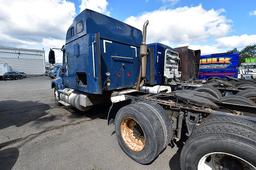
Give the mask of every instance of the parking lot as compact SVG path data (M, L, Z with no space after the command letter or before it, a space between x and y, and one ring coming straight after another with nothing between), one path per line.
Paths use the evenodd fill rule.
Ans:
M63 106L59 106L55 103L50 85L51 80L47 77L34 77L21 80L5 81L0 81L0 90L1 88L0 100L0 169L6 170L15 169L19 170L50 169L58 170L83 169L87 170L124 169L148 169L166 169L179 170L178 154L175 154L178 149L169 147L150 165L141 165L132 160L123 153L117 142L113 125L108 126L106 120L107 106L98 107L86 113L77 112L77 111Z

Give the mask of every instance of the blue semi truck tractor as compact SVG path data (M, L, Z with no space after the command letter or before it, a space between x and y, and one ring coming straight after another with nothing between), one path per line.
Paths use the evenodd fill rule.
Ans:
M134 160L142 164L148 164L154 161L167 146L178 146L182 149L180 157L180 166L182 170L231 169L256 169L256 140L255 105L235 104L223 102L206 93L192 90L183 90L172 92L168 84L174 79L179 79L180 75L177 65L179 61L178 53L163 44L155 43L147 46L146 42L147 22L143 25L143 32L122 22L90 10L84 10L75 18L66 35L66 42L62 49L63 53L63 64L59 76L51 83L56 101L64 105L72 106L82 111L86 111L93 106L111 101L111 106L108 113L108 122L114 121L115 131L119 145L126 154ZM50 52L49 57L53 62L54 53Z

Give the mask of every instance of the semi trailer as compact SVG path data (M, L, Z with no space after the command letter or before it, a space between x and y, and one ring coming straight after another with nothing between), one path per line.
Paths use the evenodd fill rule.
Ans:
M200 57L200 63L198 77L200 79L207 79L213 77L218 77L222 78L226 76L228 76L236 78L238 77L239 57L239 53L220 53L216 54L204 55Z
M256 169L256 104L248 98L225 94L212 86L204 87L194 90L189 89L172 91L168 84L172 84L172 80L179 79L180 73L175 63L179 62L179 54L172 49L159 43L147 45L146 40L148 21L144 23L142 31L117 20L90 10L86 9L77 16L67 31L66 42L62 49L63 53L63 65L60 70L60 75L51 83L56 101L67 106L72 106L82 111L87 111L93 106L111 101L111 106L108 113L108 123L115 122L115 132L119 145L128 156L137 162L143 164L148 164L152 162L163 152L166 147L178 145L181 149L180 160L180 166L182 170L233 169ZM52 51L48 58L54 57Z

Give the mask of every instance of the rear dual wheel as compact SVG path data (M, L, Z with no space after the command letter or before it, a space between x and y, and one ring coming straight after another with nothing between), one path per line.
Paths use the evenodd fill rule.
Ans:
M168 117L165 111L161 106L155 103L151 102L139 102L137 103L128 105L120 109L117 114L115 120L115 130L118 142L123 151L130 157L139 163L143 164L147 164L152 162L165 148L169 143L172 136L171 126L171 122Z
M185 144L182 150L180 159L181 169L184 170L255 170L256 168L256 123L236 117L219 116L217 117L213 117L207 120L194 130L193 134L191 136Z

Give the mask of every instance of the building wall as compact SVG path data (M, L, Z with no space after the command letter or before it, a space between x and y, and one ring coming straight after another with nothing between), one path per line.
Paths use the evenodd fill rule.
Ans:
M17 71L21 71L27 73L25 74L34 75L44 74L45 70L45 64L44 55L44 51L42 50L23 49L11 48L6 48L0 47L0 63L7 63L10 67L11 65L12 70Z

